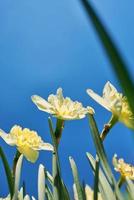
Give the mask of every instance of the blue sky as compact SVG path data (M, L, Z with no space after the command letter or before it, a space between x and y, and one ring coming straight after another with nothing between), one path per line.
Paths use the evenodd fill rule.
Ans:
M38 111L31 101L30 96L37 93L45 98L51 93L55 93L58 87L62 87L64 92L65 96L70 96L72 99L81 101L85 106L89 105L93 106L96 112L95 116L100 130L110 117L109 113L90 99L86 92L86 88L91 88L101 94L104 84L109 80L120 90L118 83L113 73L108 60L105 55L97 36L91 24L89 24L83 9L80 4L79 0L38 1L34 0L5 0L0 2L0 89L1 93L0 106L0 128L9 131L12 126L16 124L36 130L47 141L51 142L47 121L48 115L42 112ZM128 64L133 78L134 76L134 70L133 66L134 60L134 46L132 45L134 40L134 29L132 25L134 16L133 8L134 4L132 1L112 0L107 1L105 0L100 1L96 0L94 6L103 20L120 49ZM72 176L69 164L68 157L71 155L76 161L79 169L81 180L85 180L87 183L91 183L92 177L88 163L85 154L88 151L95 155L94 146L90 134L87 119L76 121L70 121L65 124L65 128L59 150L61 158L61 163L63 176L69 188L72 183ZM115 152L120 156L125 158L129 162L133 163L134 157L132 150L133 145L132 134L134 134L121 124L115 126L112 132L105 141L105 146L110 160ZM23 177L26 176L27 193L33 194L37 193L37 185L36 181L38 164L42 163L51 171L51 153L40 153L40 158L35 165L24 161L25 172L23 172ZM15 149L7 146L2 140L0 142L8 157L11 164ZM7 193L6 181L3 175L3 167L0 172L0 176L2 176L2 181L0 181L0 196Z

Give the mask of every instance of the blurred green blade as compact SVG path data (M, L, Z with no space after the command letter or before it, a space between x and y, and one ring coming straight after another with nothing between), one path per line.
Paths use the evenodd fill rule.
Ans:
M126 180L127 186L127 188L130 200L134 200L134 185L132 181L128 179Z
M69 159L72 171L74 179L74 181L76 188L78 199L79 200L85 200L84 197L81 185L79 179L77 168L76 164L75 163L75 162L72 157L69 157Z
M110 200L116 200L116 198L113 191L112 192L112 187L110 185L103 172L100 168L99 171L99 187L101 192L105 199L108 199L110 196ZM87 153L87 157L91 166L93 170L94 172L95 170L96 161L95 160L90 153Z
M109 34L99 18L91 5L90 1L86 0L81 0L82 3L86 11L88 16L91 20L93 24L105 50L110 61L111 61L113 69L114 70L116 75L123 90L128 99L131 109L133 112L134 114L134 102L133 104L134 98L134 85L132 81L129 73L127 69L128 68L116 45L115 44L112 40Z
M4 167L7 179L9 189L11 197L13 196L14 190L14 184L12 176L11 170L9 166L8 162L4 153L2 149L2 147L0 147L0 156L2 160Z

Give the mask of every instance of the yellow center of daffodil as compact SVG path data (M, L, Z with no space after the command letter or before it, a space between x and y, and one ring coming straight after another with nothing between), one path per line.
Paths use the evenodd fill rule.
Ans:
M48 150L53 151L53 147L52 145L48 143L44 143L40 136L38 136L37 132L33 131L32 131L27 128L22 129L20 126L16 126L16 125L11 129L9 134L6 134L4 131L0 130L0 137L8 144L13 146L15 145L20 153L24 154L24 155L29 161L34 162L37 160L39 154L38 151L41 150Z
M117 155L114 155L113 159L113 163L115 171L120 172L120 173L123 178L130 178L128 179L134 180L134 166L131 165L124 162L124 160L122 159L117 160Z
M87 90L87 92L94 100L105 108L109 111L111 111L113 115L114 116L118 119L117 120L123 123L128 127L132 129L134 129L134 116L130 109L127 99L127 98L117 91L115 87L109 82L108 81L104 87L103 92L102 98L101 96L100 96L90 89Z
M87 112L91 112L92 115L94 113L93 109L88 107L88 111L87 109L83 107L81 103L77 101L73 101L69 98L68 97L64 98L62 93L62 89L60 88L59 88L56 95L50 94L47 101L39 96L35 95L32 96L32 101L36 104L39 109L46 112L51 114L57 118L60 119L64 120L68 120L79 119L84 118L87 113Z

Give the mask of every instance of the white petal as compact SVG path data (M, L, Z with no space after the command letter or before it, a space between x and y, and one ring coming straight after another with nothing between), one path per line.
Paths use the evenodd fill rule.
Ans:
M115 87L108 81L105 85L103 91L103 97L107 99L108 98L112 95L115 95L113 94L118 93Z
M13 137L9 134L5 133L4 131L0 129L0 137L8 144L12 146L14 146L16 143L15 139L13 139Z
M54 150L53 146L49 143L41 143L38 149L39 150L44 150L53 151Z
M28 196L27 194L24 198L24 200L30 200L29 194Z
M31 98L34 103L35 103L39 110L46 111L44 112L49 112L52 107L51 104L46 101L46 100L39 96L35 95L34 94Z
M60 102L63 102L64 99L62 91L62 88L58 88L57 91L57 96Z
M92 90L91 89L87 89L87 91L88 95L92 98L98 103L109 111L111 111L110 106L102 97L97 94Z

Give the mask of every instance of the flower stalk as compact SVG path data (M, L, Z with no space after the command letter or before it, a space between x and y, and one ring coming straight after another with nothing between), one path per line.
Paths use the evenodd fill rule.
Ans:
M104 140L113 126L118 122L118 118L117 120L116 116L112 115L112 116L108 123L104 125L104 127L100 135L101 140L104 141Z
M55 132L55 136L57 145L61 142L60 141L62 135L62 132L64 128L64 120L58 119L57 119Z

